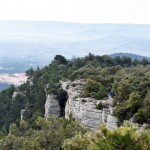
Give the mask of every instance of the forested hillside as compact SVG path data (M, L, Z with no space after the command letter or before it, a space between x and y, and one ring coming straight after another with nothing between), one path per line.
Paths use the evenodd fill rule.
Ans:
M87 83L85 87L83 96L88 97L94 97L97 99L101 99L106 96L108 92L113 91L114 97L114 104L116 105L116 109L114 113L119 119L121 122L125 119L129 119L134 116L137 122L141 123L149 121L150 117L149 109L150 83L150 63L147 59L137 60L138 59L133 60L130 58L125 56L112 58L106 55L101 56L97 56L90 54L82 58L74 58L70 60L66 60L62 55L56 55L52 63L42 69L38 68L36 70L30 69L25 72L28 77L28 81L20 86L16 88L13 86L1 92L0 99L1 129L8 129L10 123L19 121L20 117L20 113L21 109L26 109L25 116L25 120L31 121L35 120L39 116L44 116L44 111L45 97L46 95L45 90L45 86L48 85L47 92L50 93L57 94L63 106L63 101L66 96L64 92L61 88L59 81L67 79L73 80L78 79L86 79ZM14 91L19 93L16 97L12 98Z
M134 59L143 60L141 59L145 58L149 60L150 60L150 57L143 56L135 54L129 53L114 53L109 56L115 57L120 56L121 57L126 56L131 58Z
M38 117L44 117L44 107L46 98L46 94L53 94L57 95L61 107L64 108L66 101L66 92L62 90L59 80L66 80L85 79L86 83L81 96L86 97L92 97L99 100L105 98L110 91L114 92L113 93L113 98L115 109L114 114L119 120L120 126L124 120L128 120L132 118L133 121L141 124L150 122L150 61L144 58L141 60L134 59L133 61L130 57L125 56L121 57L118 56L113 58L107 55L100 56L91 54L82 58L72 58L71 60L67 60L64 56L58 55L55 56L51 64L42 68L37 68L35 71L31 68L25 72L28 78L27 82L18 87L11 86L5 90L0 93L0 125L1 137L8 133L10 125L11 125L10 131L13 134L9 137L6 137L7 140L15 139L17 135L26 137L28 134L30 137L33 131L35 138L39 133L35 131L37 129L44 134L41 130L47 130L49 127L48 122L41 124L37 123ZM64 120L63 125L57 130L65 130L62 134L70 134L66 133L67 125L80 129L77 131L83 131L83 129L77 125L72 125L71 123ZM22 109L25 109L24 118L25 123L20 123L20 113ZM73 134L63 139L71 138L76 133L71 133ZM26 148L27 150L29 145L30 141L27 141ZM25 130L29 127L31 127L31 132ZM14 92L18 92L16 96L14 96ZM22 127L25 133L19 133L22 131ZM24 141L21 138L20 141ZM13 125L10 124L15 123Z

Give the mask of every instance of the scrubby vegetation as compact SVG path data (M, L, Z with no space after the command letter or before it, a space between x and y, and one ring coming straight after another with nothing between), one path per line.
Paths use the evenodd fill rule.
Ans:
M115 106L114 115L118 117L120 124L125 120L132 118L134 122L141 123L150 123L150 63L147 59L137 60L138 59L133 60L128 57L118 57L112 58L106 55L102 56L97 56L90 54L82 58L75 58L68 60L63 56L59 55L55 56L53 61L47 66L41 69L37 67L36 71L31 68L25 72L28 78L27 82L18 87L11 86L5 90L0 93L0 138L9 133L1 142L6 138L10 143L11 146L11 142L16 135L12 135L9 131L10 125L16 127L19 131L20 121L20 113L21 109L25 109L24 120L28 125L34 126L36 121L38 117L44 117L44 106L46 98L46 94L55 94L58 98L63 111L64 108L67 97L66 93L62 89L59 81L68 79L71 80L81 79L85 79L86 83L83 90L83 94L80 96L87 97L92 97L96 99L102 99L106 98L108 93L111 91L113 92L114 106ZM19 94L12 98L14 91L17 91ZM18 139L21 141L13 141L17 143L21 143L23 137ZM105 106L98 105L96 109L100 109ZM27 139L27 147L30 145ZM11 125L13 123L17 125ZM36 133L35 129L33 132ZM31 137L31 139L35 136Z
M32 123L32 124L25 121L21 121L18 125L14 124L11 125L9 130L9 134L5 137L1 137L0 142L0 149L3 150L60 150L62 149L62 145L66 139L70 138L74 136L79 132L83 134L86 132L86 129L82 128L79 124L72 120L67 120L63 118L59 118L54 116L50 116L47 121L43 118L39 118Z
M114 104L116 104L116 109L114 113L119 119L121 122L126 119L133 117L135 121L141 123L150 121L150 103L149 99L150 95L150 63L147 59L139 60L133 60L130 58L125 56L112 58L106 55L102 56L97 56L90 54L82 58L74 58L70 60L66 60L66 58L60 55L56 55L52 63L45 67L41 69L37 67L37 70L30 69L25 72L28 77L28 81L24 84L17 88L12 86L8 89L1 92L0 97L0 103L1 105L0 110L1 118L0 122L1 130L7 132L10 124L14 122L18 122L20 119L20 109L26 109L24 120L33 122L39 116L44 116L44 109L46 90L48 94L53 94L57 95L60 101L61 106L64 107L66 100L66 94L61 88L59 81L67 79L73 80L78 79L85 79L86 81L83 92L83 97L92 97L97 99L101 99L105 98L110 90L112 90L114 95ZM23 94L19 94L12 100L13 91L17 91Z
M73 138L66 140L64 144L63 143L63 148L66 150L149 150L150 148L150 130L143 130L139 131L137 127L134 125L128 124L128 123L123 126L117 129L112 130L108 130L104 125L100 127L100 132L92 132L94 133L89 132L85 134L82 134L80 133L73 137Z

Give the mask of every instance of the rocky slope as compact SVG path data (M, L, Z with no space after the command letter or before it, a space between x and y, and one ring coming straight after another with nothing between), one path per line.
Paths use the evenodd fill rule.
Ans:
M96 130L97 130L100 124L104 123L106 124L108 128L112 129L117 127L117 123L118 121L116 117L112 116L113 111L112 100L113 99L97 100L90 98L91 97L85 98L81 97L83 87L85 83L85 81L83 80L76 80L72 82L68 80L69 81L60 81L61 84L64 91L66 91L68 95L68 99L66 103L65 110L65 117L68 118L71 116L74 118L84 126L91 129ZM45 115L46 119L49 115L55 114L54 115L60 116L60 113L61 109L59 105L59 102L56 95L49 95L48 93L45 105ZM100 103L101 103L106 106L100 110L96 109L96 106Z

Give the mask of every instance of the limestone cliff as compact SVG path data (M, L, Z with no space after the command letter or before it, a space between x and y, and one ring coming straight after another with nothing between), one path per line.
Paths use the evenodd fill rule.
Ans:
M57 96L52 94L48 94L46 99L45 108L45 115L46 119L48 116L54 114L52 115L60 116L60 111L61 111L60 107L59 102L57 99Z
M77 80L72 82L70 81L64 81L66 82L61 81L62 87L68 94L68 98L65 109L65 117L68 118L70 114L78 121L84 126L94 130L98 129L99 125L103 123L106 123L107 127L110 128L116 128L117 126L117 118L113 116L112 115L113 112L112 101L111 99L103 100L96 100L92 98L84 98L80 97L81 93L82 93L82 89L85 83L85 81L83 80ZM96 104L97 106L100 102L106 106L108 107L104 108L101 110L96 109Z

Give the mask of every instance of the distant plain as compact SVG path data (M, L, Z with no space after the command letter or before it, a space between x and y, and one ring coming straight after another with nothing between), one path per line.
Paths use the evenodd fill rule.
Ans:
M18 73L23 73L31 67L36 68L37 66L42 67L49 64L53 58L56 54L60 54L64 56L68 59L70 59L73 57L81 57L86 55L90 52L97 55L109 54L121 52L128 53L132 53L146 56L150 57L150 25L123 24L87 24L73 23L59 22L37 21L0 21L0 74L4 74L7 73L11 74Z

